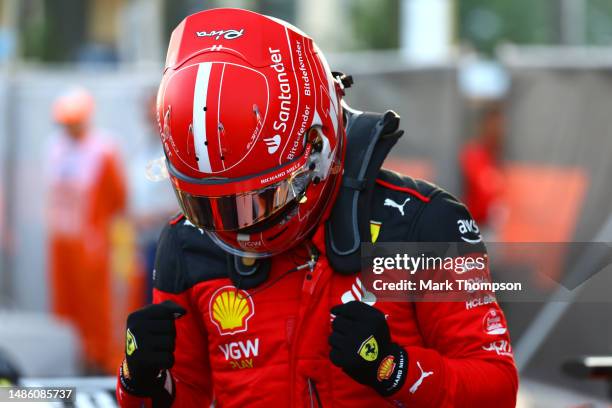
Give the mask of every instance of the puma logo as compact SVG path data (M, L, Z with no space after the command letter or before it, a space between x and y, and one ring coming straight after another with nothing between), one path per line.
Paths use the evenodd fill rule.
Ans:
M404 216L404 207L406 203L410 201L410 197L409 197L405 199L405 200L401 205L397 203L393 200L389 198L386 198L384 202L384 206L388 206L393 207L398 209L402 216Z
M410 387L409 392L413 394L417 391L420 386L425 378L434 374L434 372L432 371L424 371L421 366L419 361L417 361L417 365L420 371L421 371L421 375L419 379Z
M375 295L367 290L364 286L358 277L355 282L351 287L351 289L343 293L341 300L343 304L353 301L357 300L372 306L375 304L377 299Z

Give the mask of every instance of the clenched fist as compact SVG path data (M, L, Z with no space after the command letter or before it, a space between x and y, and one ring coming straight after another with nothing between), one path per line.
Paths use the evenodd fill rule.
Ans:
M392 342L387 322L383 313L377 309L364 303L353 301L332 308L331 312L335 317L332 323L332 332L329 338L329 343L331 347L330 356L332 363L341 368L348 375L360 383L371 387L384 396L390 395L397 391L403 384L407 376L408 358L407 354L403 348Z
M163 385L167 369L171 368L174 363L174 353L176 333L175 320L186 313L185 309L170 300L159 304L148 305L130 314L127 320L125 358L121 368L121 382L125 389L132 394L142 396L151 396Z

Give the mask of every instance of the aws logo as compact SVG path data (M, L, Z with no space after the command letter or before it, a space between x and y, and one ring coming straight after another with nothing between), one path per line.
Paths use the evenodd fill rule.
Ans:
M480 234L480 231L475 221L471 219L463 219L457 220L458 230L461 235L461 239L466 242L474 244L482 241L482 238ZM475 238L469 238L465 236L468 235Z
M254 304L252 299L246 291L237 289L233 286L225 286L218 289L211 298L209 310L211 322L218 328L220 335L229 335L247 331L248 327L248 321L254 314Z

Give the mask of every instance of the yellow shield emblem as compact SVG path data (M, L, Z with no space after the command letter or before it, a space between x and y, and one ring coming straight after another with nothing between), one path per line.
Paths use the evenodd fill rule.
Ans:
M378 345L376 340L374 336L370 336L362 343L358 351L358 353L364 360L369 361L375 361L378 356Z
M370 222L371 242L374 243L377 241L380 231L382 223L380 222L375 221L371 220Z
M131 356L137 348L137 345L136 340L134 336L128 328L126 332L126 354L130 356Z

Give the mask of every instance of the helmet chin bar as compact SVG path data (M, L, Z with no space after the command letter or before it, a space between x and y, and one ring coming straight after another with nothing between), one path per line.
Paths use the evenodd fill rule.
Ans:
M329 139L325 136L320 127L312 127L309 132L317 132L316 136L309 141L313 146L307 165L312 172L311 182L315 184L329 177L335 158L336 148L333 152L330 147ZM280 211L269 219L247 228L235 231L238 237L242 234L261 234L279 223L284 224L288 222L297 215L301 201L297 199L287 205L287 208ZM271 252L251 252L245 249L235 247L230 245L214 231L206 230L207 234L215 244L225 251L233 255L245 258L259 259L268 258L276 254ZM304 194L304 198L308 190L311 186L308 186ZM275 239L283 239L279 237Z
M226 252L239 257L257 259L268 258L272 256L273 254L269 252L250 252L233 247L229 245L218 236L214 231L210 231L206 230L205 232L214 243L220 248Z

